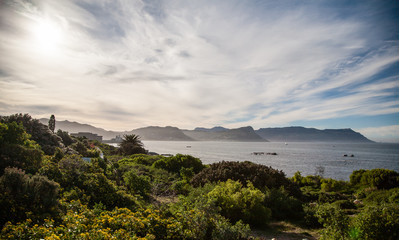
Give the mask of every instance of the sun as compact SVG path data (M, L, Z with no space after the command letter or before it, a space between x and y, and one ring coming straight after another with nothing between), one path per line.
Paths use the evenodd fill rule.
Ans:
M63 38L61 26L57 25L56 23L46 19L41 19L43 20L38 21L36 25L34 26L33 31L34 38L35 42L35 44L38 48L38 50L44 53L51 54L53 54L58 51L59 48Z

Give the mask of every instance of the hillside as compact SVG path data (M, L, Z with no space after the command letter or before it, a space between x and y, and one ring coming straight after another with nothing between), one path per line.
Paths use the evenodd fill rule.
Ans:
M191 141L194 140L190 137L184 134L182 130L181 130L176 127L169 127L171 126L163 127L158 127L150 126L152 127L148 127L136 129L131 132L134 134L139 135L142 140L147 140L168 141Z
M86 124L65 120L56 122L56 130L61 129L70 133L85 132L90 132L102 136L105 141L116 137L117 135L122 136L126 134L136 134L140 136L142 140L167 141L232 141L255 142L263 141L282 142L373 142L360 134L350 129L329 129L321 130L313 128L295 127L271 128L262 128L256 131L251 126L232 129L228 129L223 127L205 128L196 128L193 130L183 130L176 127L163 127L151 126L128 131L109 131ZM43 118L39 121L47 126L48 119Z
M351 129L329 129L321 130L313 128L295 127L286 127L282 128L262 128L255 131L258 135L270 141L277 142L373 142L359 133L354 131Z
M259 136L252 127L245 127L234 129L227 129L219 127L210 129L198 128L194 130L184 130L183 132L188 136L196 140L201 141L235 141L252 142L267 141Z

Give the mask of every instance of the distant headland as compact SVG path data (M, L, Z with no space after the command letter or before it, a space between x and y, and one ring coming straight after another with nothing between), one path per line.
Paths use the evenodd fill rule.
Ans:
M297 127L267 128L262 128L255 130L250 126L232 129L222 127L206 128L202 128L198 127L193 130L186 130L175 127L168 126L164 127L152 126L140 128L128 131L110 131L95 127L91 125L65 120L56 122L56 129L61 129L70 133L87 132L102 136L104 140L109 141L112 139L117 140L117 136L122 136L126 134L136 134L140 136L141 140L148 141L221 141L248 142L265 142L269 141L274 142L348 142L369 143L373 142L358 132L348 129L329 129L321 130L313 128ZM42 118L40 122L47 125L50 119Z

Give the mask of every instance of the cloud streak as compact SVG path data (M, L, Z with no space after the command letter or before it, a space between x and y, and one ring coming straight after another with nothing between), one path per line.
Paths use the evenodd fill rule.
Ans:
M173 125L185 128L220 125L231 127L250 125L255 127L282 126L298 121L327 119L355 115L367 116L399 112L398 83L399 46L397 37L392 37L392 30L398 32L398 24L393 23L395 19L386 17L393 5L385 7L375 2L355 2L348 5L323 1L313 4L285 2L229 1L171 1L165 4L161 1L67 1L55 2L42 0L29 3L22 1L7 1L1 9L0 49L3 54L0 63L1 102L8 103L8 107L3 107L1 114L8 114L24 110L38 116L47 115L31 105L39 106L50 101L58 109L52 109L59 119L80 120L89 123L100 123L103 128L119 130L152 125ZM56 23L64 36L56 51L46 55L38 50L32 41L32 27L43 18Z

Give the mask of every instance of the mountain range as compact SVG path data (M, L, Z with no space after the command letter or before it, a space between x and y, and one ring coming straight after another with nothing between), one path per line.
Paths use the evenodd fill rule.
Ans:
M91 125L65 120L56 122L56 128L70 133L89 132L102 136L104 140L109 140L118 136L122 136L126 134L135 134L140 136L142 140L171 141L225 141L248 142L264 142L268 141L277 142L373 142L361 134L350 129L329 129L321 130L313 128L297 127L269 128L262 128L255 130L250 126L232 129L225 128L220 126L212 128L202 128L198 127L193 130L186 130L175 127L168 126L164 127L153 126L135 129L130 131L110 131L100 128L95 127ZM48 119L43 118L38 120L44 124L48 125Z

